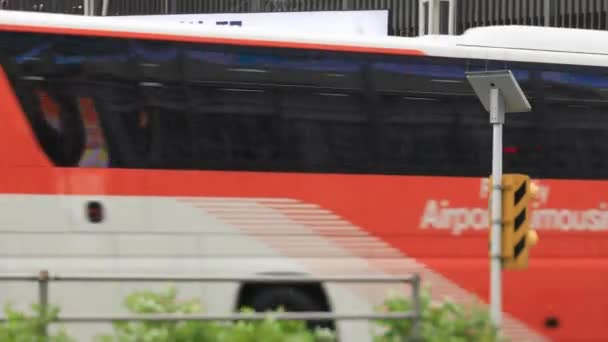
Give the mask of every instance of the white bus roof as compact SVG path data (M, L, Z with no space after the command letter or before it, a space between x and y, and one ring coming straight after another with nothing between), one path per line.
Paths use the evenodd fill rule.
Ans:
M27 27L19 30L37 31L42 30L81 33L88 31L101 32L115 32L119 35L124 33L160 37L164 35L175 37L191 37L245 41L249 40L280 43L287 42L291 44L340 46L344 50L360 51L360 48L390 50L416 50L425 55L434 56L520 61L548 63L608 66L608 46L603 43L608 41L608 31L524 26L498 26L469 29L461 36L426 36L413 38L389 36L334 35L328 34L320 35L296 33L286 30L270 32L218 26L201 28L195 25L186 25L178 23L158 23L146 21L130 20L120 17L98 17L28 12L0 11L0 26L4 30L15 30L19 27Z

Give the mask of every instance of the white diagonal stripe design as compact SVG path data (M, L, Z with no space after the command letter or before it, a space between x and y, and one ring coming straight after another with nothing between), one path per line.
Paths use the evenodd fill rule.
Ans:
M318 259L332 257L365 259L374 271L392 275L420 274L424 283L430 283L432 287L432 294L435 299L448 297L456 301L467 303L480 300L476 295L465 290L450 280L362 229L327 209L314 204L286 198L244 198L200 197L181 200L199 208L207 213L270 246L286 257L307 259L311 257ZM506 336L517 341L547 341L549 340L510 315L505 313L503 317L503 329ZM310 267L324 273L313 261L308 261Z

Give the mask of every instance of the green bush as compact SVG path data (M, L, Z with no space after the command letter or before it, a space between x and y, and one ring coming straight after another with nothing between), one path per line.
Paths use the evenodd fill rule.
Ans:
M154 342L180 342L184 341L217 342L255 342L259 341L278 342L330 342L337 341L332 331L320 330L313 332L307 329L305 322L281 321L273 320L271 314L267 319L262 321L216 322L198 322L194 321L174 322L142 322L114 323L114 334L100 336L97 340L101 342L125 342L129 341ZM182 301L177 300L177 290L171 286L167 291L158 293L149 291L136 292L127 297L125 303L130 312L138 314L190 314L202 312L202 306L196 300ZM242 309L243 313L254 312L249 309Z
M95 339L99 342L180 342L184 341L217 342L336 342L337 338L333 331L322 329L315 331L308 330L305 322L295 321L276 321L269 315L265 321L215 322L184 321L180 322L124 322L114 323L112 333L100 335ZM486 310L479 305L466 306L447 300L440 303L432 303L428 289L421 291L422 320L419 326L419 341L428 342L493 342L502 341L493 326ZM41 327L57 317L59 309L55 307L50 308L46 318L41 320L37 306L33 306L31 315L16 311L7 306L5 310L6 321L0 324L0 342L70 342L75 341L62 331L49 335L48 339L42 339ZM132 314L191 314L204 312L202 306L197 300L178 300L176 288L172 286L163 292L144 291L135 292L125 299L124 304ZM413 322L409 320L377 320L375 325L382 331L375 336L375 342L402 342L406 338L413 338ZM399 312L413 310L413 304L409 298L393 295L389 295L377 309L381 312ZM254 311L246 308L241 311L246 314Z
M43 329L50 322L58 317L59 309L52 306L48 308L47 313L43 319L40 314L39 305L32 305L30 310L34 313L30 315L16 310L14 310L10 304L5 306L4 313L6 320L0 326L0 342L71 342L76 341L71 338L62 330L54 334L48 334L48 338L44 338Z
M467 306L446 300L440 303L432 303L429 289L425 288L421 292L420 308L422 313L422 318L418 330L419 340L426 342L466 342L470 341L481 342L490 342L503 341L494 326L487 311L477 303ZM383 332L375 337L375 342L402 342L404 337L413 337L414 325L412 320L379 320L375 322L382 328ZM389 295L382 305L376 309L381 312L401 312L413 310L413 304L411 299L393 295Z

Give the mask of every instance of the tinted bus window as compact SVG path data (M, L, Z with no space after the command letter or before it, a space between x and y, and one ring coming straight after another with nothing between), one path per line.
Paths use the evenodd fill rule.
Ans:
M533 105L532 113L509 115L505 129L504 172L528 172L535 178L606 178L606 94L608 75L605 70L596 68L493 61L262 48L121 39L16 33L0 33L0 52L3 66L9 75L41 147L58 166L168 169L441 175L486 177L491 169L491 129L485 112L464 77L465 71L488 68L512 70Z

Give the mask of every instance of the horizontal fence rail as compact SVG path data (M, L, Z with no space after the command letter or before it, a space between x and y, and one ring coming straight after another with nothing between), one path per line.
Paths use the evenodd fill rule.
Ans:
M360 314L336 314L325 312L296 312L274 313L257 313L232 314L196 315L158 315L154 314L140 315L118 315L110 317L104 315L98 316L89 315L75 316L63 316L57 319L57 322L90 323L109 322L107 321L116 322L141 321L155 322L178 321L252 321L264 320L270 318L277 320L313 321L320 320L347 320L351 321L364 320L389 319L413 319L417 317L415 313L406 312L402 313Z
M122 281L135 282L163 282L167 281L176 282L238 282L261 283L291 283L295 282L302 283L394 283L398 282L412 284L419 282L419 277L416 275L396 277L388 276L371 276L367 277L355 276L333 276L321 277L272 275L253 277L223 276L215 277L192 275L178 275L174 276L158 275L88 275L84 274L80 275L76 274L68 275L52 275L44 272L38 275L18 274L0 274L0 281L39 281L44 280L56 282L118 282Z
M418 337L421 317L420 288L420 277L416 274L408 276L330 276L324 277L279 275L275 276L269 275L252 277L222 276L215 277L192 275L169 276L165 275L58 275L51 274L45 270L36 275L30 274L0 274L0 282L38 282L38 293L39 315L45 323L49 304L49 282L78 282L89 283L112 282L173 282L180 283L191 282L210 283L225 282L271 284L302 283L406 283L412 286L412 300L413 306L412 311L368 314L364 313L299 312L286 312L264 313L259 312L245 313L213 314L156 314L134 315L62 315L53 319L52 323L92 323L115 322L144 321L149 322L204 321L258 321L268 319L298 321L337 320L357 321L364 320L396 320L405 319L413 321L413 336L407 337L409 341ZM48 328L45 324L42 328L42 334L46 334ZM5 321L5 317L0 317L0 322Z

